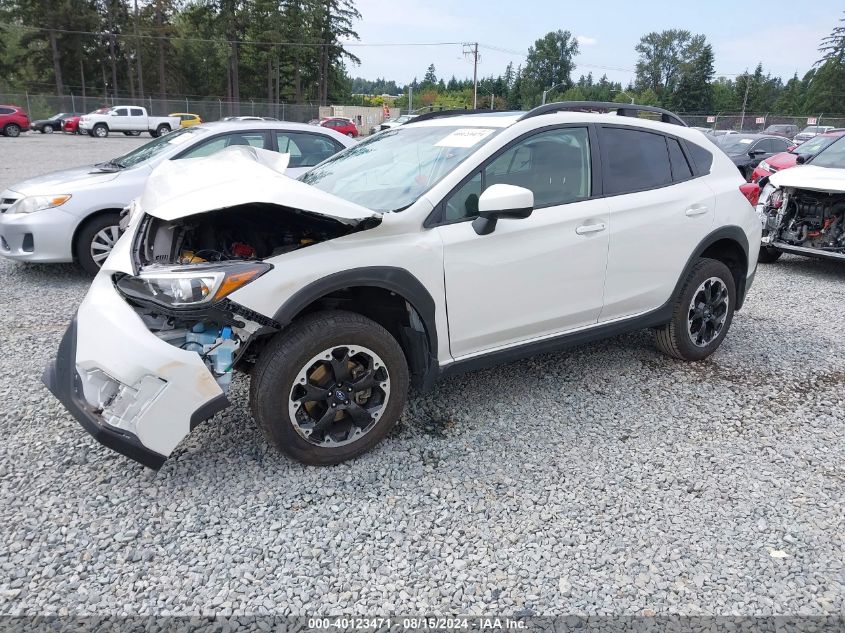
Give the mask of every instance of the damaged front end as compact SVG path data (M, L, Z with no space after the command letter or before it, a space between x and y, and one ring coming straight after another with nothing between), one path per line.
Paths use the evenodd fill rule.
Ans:
M837 259L845 259L845 193L788 187L772 189L762 206L761 217L763 224L763 245L792 253Z
M274 265L264 261L366 228L370 223L361 221L352 226L331 218L263 203L251 203L172 220L163 220L148 214L141 220L132 249L133 265L138 274L115 274L115 286L136 311L151 332L170 344L199 354L225 393L231 380L231 371L256 333L263 335L278 330L279 326L270 318L256 313L227 299L228 295L272 270Z
M159 468L176 446L194 427L230 404L226 397L235 369L249 366L260 344L281 327L272 318L234 302L229 295L271 273L279 256L378 225L381 216L284 176L274 167L279 156L250 148L239 148L153 174L141 199L132 205L126 219L126 231L95 279L61 345L57 359L45 370L44 383L98 441L152 468Z

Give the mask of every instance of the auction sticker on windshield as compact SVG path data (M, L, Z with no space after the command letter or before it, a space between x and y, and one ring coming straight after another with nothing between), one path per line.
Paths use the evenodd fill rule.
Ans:
M459 147L466 148L471 147L491 134L495 130L488 128L462 128L455 130L435 144L435 146L442 147Z

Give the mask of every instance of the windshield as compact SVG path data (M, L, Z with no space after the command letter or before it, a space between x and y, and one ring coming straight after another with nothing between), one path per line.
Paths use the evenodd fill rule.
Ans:
M785 132L788 130L790 126L786 125L769 125L771 126L767 127L765 131L770 132Z
M816 134L824 132L827 128L820 126L807 126L801 133L811 133Z
M109 163L117 166L126 168L138 165L176 146L191 140L191 135L204 134L208 129L198 126L192 126L160 137L146 144L139 147L124 155L110 161Z
M739 135L727 135L722 138L719 144L723 151L730 156L737 156L748 152L755 139L751 138L745 138Z
M409 206L498 132L497 128L445 126L401 126L384 131L328 159L300 178L303 182L344 199L378 212L399 211Z
M844 137L840 137L812 159L811 164L815 166L832 168L845 169L845 142L842 141Z
M791 153L803 155L814 155L829 145L836 140L836 137L825 136L816 136L795 148Z

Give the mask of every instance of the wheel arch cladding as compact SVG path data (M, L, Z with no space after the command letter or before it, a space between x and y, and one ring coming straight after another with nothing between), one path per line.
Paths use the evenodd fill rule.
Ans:
M688 274L690 268L698 258L710 258L724 263L731 272L735 283L737 301L736 310L741 308L745 300L748 270L748 241L745 233L739 226L724 226L712 232L699 244L685 270L675 294Z
M306 286L295 293L275 312L274 319L284 328L301 316L315 310L329 308L339 308L361 314L379 323L395 337L406 356L415 388L423 388L430 384L432 368L437 368L438 337L435 316L436 305L431 295L422 283L407 270L393 267L362 267L331 274ZM406 310L405 303L413 310Z

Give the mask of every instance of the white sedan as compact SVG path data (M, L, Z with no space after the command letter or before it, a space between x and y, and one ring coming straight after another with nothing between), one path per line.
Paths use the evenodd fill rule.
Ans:
M77 262L94 275L109 254L119 235L120 211L141 194L152 171L168 161L208 156L230 146L249 146L291 154L286 175L296 178L315 165L354 143L352 139L331 130L297 123L264 121L252 122L231 121L211 123L190 127L156 139L124 155L100 164L59 171L18 183L0 193L0 255L19 261L47 263Z

